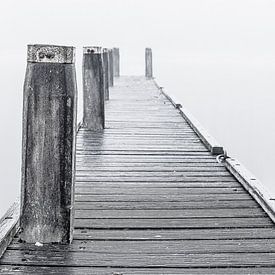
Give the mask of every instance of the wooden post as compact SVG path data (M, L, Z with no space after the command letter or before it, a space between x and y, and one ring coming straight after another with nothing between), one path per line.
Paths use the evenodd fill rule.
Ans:
M113 48L113 60L114 70L113 68L114 72L114 77L119 77L120 75L120 57L119 48Z
M102 47L84 47L83 58L83 122L83 126L90 130L100 130L104 129L105 124L104 103L105 92L104 89L104 79L103 62Z
M110 48L108 52L109 62L109 87L112 87L114 83L114 73L113 68L114 70L113 61L113 50L111 49Z
M150 78L149 79L153 77L152 59L152 52L151 48L146 48L145 51L145 74L146 78Z
M71 47L44 45L28 45L27 69L24 83L23 124L22 169L21 204L20 233L20 239L28 243L53 243L68 243L72 240L73 224L74 184L75 156L76 111L77 92L74 59L75 49Z
M109 74L108 76L109 72L109 63L108 54L108 50L109 49L105 48L103 50L103 63L104 67L103 65L104 73L104 88L105 94L104 92L105 98L105 100L109 100Z

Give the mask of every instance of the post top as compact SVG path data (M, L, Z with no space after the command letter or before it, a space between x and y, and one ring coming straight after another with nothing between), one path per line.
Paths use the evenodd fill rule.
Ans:
M108 48L103 48L103 53L108 53Z
M86 54L101 54L103 50L102 51L102 47L94 46L86 46L84 47L83 48L83 53Z
M73 47L68 46L46 45L39 44L36 44L32 45L28 45L27 56L27 60L28 62L39 63L43 62L46 63L61 63L70 64L75 62L75 48Z

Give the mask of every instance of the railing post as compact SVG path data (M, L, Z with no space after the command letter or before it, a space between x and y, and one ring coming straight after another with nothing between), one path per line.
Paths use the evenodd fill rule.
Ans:
M104 79L103 62L102 47L84 47L83 56L83 113L83 126L90 130L100 130L104 129L105 124L104 103L105 92L104 89Z
M71 47L44 45L28 45L27 67L24 86L23 123L22 168L21 203L20 234L20 239L28 243L34 243L38 242L45 243L68 243L72 240L73 222L74 184L75 156L76 112L77 91L75 74L74 55L75 49Z
M104 67L103 65L104 73L104 89L105 93L104 91L105 100L109 100L109 69L108 53L108 49L106 48L104 48L103 51L103 63Z
M146 78L152 78L153 76L153 70L152 66L153 68L152 61L152 52L151 48L146 48L145 51L145 74Z
M120 57L119 48L113 48L113 54L114 70L114 77L119 77L120 75Z
M114 70L113 59L113 51L112 49L108 49L109 70L109 87L112 87L114 83L114 73L113 68Z

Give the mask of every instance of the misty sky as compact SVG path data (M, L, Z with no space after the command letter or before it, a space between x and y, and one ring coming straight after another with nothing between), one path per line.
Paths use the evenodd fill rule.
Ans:
M77 56L78 88L81 99L81 62L82 46L93 46L100 45L108 47L118 46L121 50L121 64L122 74L144 74L144 47L153 48L154 73L159 83L166 88L166 92L188 107L211 133L235 156L239 158L274 192L272 171L275 161L275 151L274 147L275 131L274 121L275 87L275 1L267 0L171 0L167 1L157 0L114 0L96 1L90 0L74 1L70 0L40 1L29 0L19 1L9 0L1 3L0 14L0 61L0 86L1 90L0 111L0 125L1 129L0 146L0 215L14 199L20 188L22 98L22 89L26 64L26 45L34 43L77 46Z

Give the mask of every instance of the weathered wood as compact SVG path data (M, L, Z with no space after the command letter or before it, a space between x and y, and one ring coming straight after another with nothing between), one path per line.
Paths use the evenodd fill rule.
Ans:
M121 186L120 188L113 188L110 186L106 187L95 187L94 185L90 185L86 184L85 186L77 185L76 190L76 194L85 194L89 195L98 194L118 194L116 195L127 194L132 195L136 194L143 195L141 194L148 195L153 195L157 194L162 195L171 195L183 192L186 194L225 194L246 193L246 191L239 187L231 188L224 188L220 187L220 188L211 187L207 188L203 187L198 187L194 188L190 187L183 190L182 188L169 188L168 186L164 188L160 187L160 186L152 188L152 187L128 187Z
M0 220L0 259L3 254L15 235L19 228L19 219L20 209L19 200L18 200L11 205L13 206L11 206Z
M140 181L134 182L101 182L97 183L93 182L92 184L85 182L77 181L77 188L87 187L94 188L108 188L109 190L125 188L123 189L135 189L140 188L145 189L149 188L154 189L173 189L180 191L176 189L183 188L187 189L191 188L195 189L196 188L205 190L214 188L219 189L233 189L233 192L237 187L237 190L241 190L239 184L233 180L232 181L224 182L219 181L215 182L203 182L205 181L197 182L154 182L149 181L147 182L138 182Z
M235 240L171 240L131 241L127 240L121 241L111 241L89 240L84 242L81 240L74 240L72 244L68 246L52 244L54 245L47 245L37 248L37 246L23 243L19 243L17 239L9 246L9 250L34 251L48 251L46 250L61 252L80 252L82 251L94 253L101 253L120 254L123 250L123 253L140 254L142 255L147 254L168 254L209 253L207 254L214 253L262 253L275 252L275 239L261 239L251 240L253 239Z
M40 242L44 243L55 242L69 243L72 239L73 217L74 175L76 120L76 98L77 94L74 62L73 57L74 48L51 46L32 45L28 47L28 52L31 57L28 61L24 89L23 133L21 207L21 214L20 225L21 231L20 238L28 243Z
M114 83L114 64L113 55L113 51L112 49L108 49L108 58L109 70L108 77L109 75L108 83L109 81L109 86L112 87L113 87Z
M122 177L124 178L119 177L113 178L112 176L106 177L90 177L84 176L82 177L77 175L77 182L85 182L89 183L100 182L111 182L109 183L116 182L127 182L125 183L132 182L132 183L137 182L144 183L149 182L154 183L158 182L170 184L168 183L186 183L184 182L193 183L197 183L206 182L204 183L213 182L229 182L233 181L231 176L227 177L219 177L221 176L213 177L191 177L193 176L181 178L179 177L165 177L167 178L159 177L149 177L145 178L135 177Z
M120 57L119 48L113 48L113 62L114 70L113 68L114 72L114 77L119 77L120 75Z
M0 272L7 274L50 274L57 274L61 275L76 274L103 275L109 274L118 275L157 275L155 274L161 275L190 274L188 275L199 274L203 275L205 274L209 275L234 274L250 274L271 274L274 272L274 268L270 267L230 267L218 268L216 267L212 268L208 267L204 268L171 268L167 267L163 268L139 268L130 268L120 267L116 268L110 267L84 267L80 266L76 267L66 266L67 267L49 266L24 266L16 265L12 266L8 265L2 265L0 268Z
M166 201L200 201L202 200L207 201L230 200L238 200L251 199L249 195L246 193L218 194L193 194L185 194L184 189L180 192L176 193L167 195L163 194L119 194L116 195L112 194L98 194L94 195L86 194L76 194L75 199L77 201L126 201L130 202L143 201L159 201L157 202Z
M103 64L104 80L104 96L105 100L109 100L109 69L109 63L108 50L109 49L105 48L103 50Z
M7 250L0 262L3 264L13 264L17 262L24 262L25 265L34 265L39 266L43 265L50 266L72 266L77 267L81 266L85 267L122 267L120 266L129 267L177 267L181 268L194 267L232 267L236 266L241 267L260 267L264 266L269 267L274 267L275 256L275 252L265 253L201 253L179 254L134 254L123 252L117 254L107 253L94 253L82 251L81 253L73 252L42 251L38 250L25 253L19 250ZM68 259L70 259L69 265L68 263Z
M82 274L178 274L273 274L275 254L275 226L266 214L225 167L223 163L218 163L215 157L202 144L201 139L173 105L155 86L154 81L149 81L144 77L118 77L112 91L112 99L106 105L106 129L96 132L82 128L78 131L77 150L77 163L75 203L75 219L74 240L71 245L49 245L37 246L19 242L16 236L1 260L0 270L5 274L67 274L71 273Z
M124 183L127 184L134 184L138 185L143 184L150 184L154 185L161 184L165 184L173 186L173 184L181 184L189 186L197 187L201 186L206 188L208 187L212 187L212 184L219 185L225 185L226 188L228 185L237 187L240 185L234 185L234 181L232 177L215 177L209 178L205 177L197 178L199 177L177 178L170 177L166 178L156 178L158 177L145 178L131 177L123 178L123 182L119 177L118 180L113 179L113 180L108 177L100 177L96 178L92 177L81 177L76 181L82 185L99 183L118 184ZM209 184L209 186L205 185Z
M75 209L89 210L90 209L110 209L108 210L117 209L125 209L123 210L140 209L146 210L155 209L172 209L174 210L181 209L182 211L186 209L221 209L228 208L238 210L236 209L253 208L257 208L259 207L254 201L250 200L225 200L221 201L188 201L190 202L182 201L160 201L162 202L154 201L146 201L134 202L121 201L117 202L113 201L109 202L103 201L95 201L93 202L89 201L83 202L75 201Z
M230 267L218 268L216 267L212 268L208 267L204 268L154 268L139 268L130 268L120 267L116 268L110 267L84 267L80 266L76 267L66 266L67 267L51 266L32 266L10 265L0 265L0 271L4 274L19 274L17 275L33 274L37 275L38 274L57 274L61 275L76 274L103 275L109 274L118 275L157 275L155 274L162 275L188 274L190 275L197 274L206 275L237 274L251 275L254 274L271 274L275 271L273 267Z
M147 230L134 229L129 230L125 229L125 228L121 230L117 229L107 229L103 230L84 228L75 229L74 240L115 240L119 241L128 240L141 240L145 241L156 240L203 240L237 240L250 239L254 240L259 239L275 239L275 230L274 225L270 227L260 227L242 228L238 227L226 228L198 228L180 229L166 230L162 228Z
M94 131L103 130L105 126L105 117L104 102L105 98L104 81L104 76L102 51L101 47L84 47L83 52L83 127Z
M213 228L253 228L272 227L273 224L269 218L265 217L246 218L203 218L195 219L197 218L175 219L172 218L168 219L164 218L164 219L159 218L159 219L152 218L142 219L110 219L112 218L104 219L105 218L97 219L75 219L75 228L83 228L106 229L126 229L156 229L160 228L169 230L180 229L184 229Z
M151 48L146 48L145 51L145 74L146 78L150 79L151 78L153 77L153 71L152 56L152 52Z
M184 211L181 209L158 209L156 210L146 209L146 211L133 209L127 210L117 210L119 209L111 210L87 210L77 209L75 213L75 218L80 219L99 219L103 217L106 219L149 219L147 218L162 219L168 218L175 219L200 218L250 218L265 217L266 215L261 208L251 208L239 209L237 212L235 209L227 208L229 209L224 208L222 209L184 209Z
M224 150L222 146L207 132L195 118L186 108L181 105L180 104L180 108L178 108L178 104L175 103L170 96L169 96L164 92L162 87L158 86L158 85L155 81L155 84L166 98L172 103L175 108L179 109L181 114L186 121L191 127L198 135L202 141L209 150L214 155L224 154Z
M261 182L250 172L239 162L236 160L231 158L227 158L225 161L225 165L227 168L249 193L261 206L269 216L272 220L274 223L275 221L275 198L272 198L269 193Z

